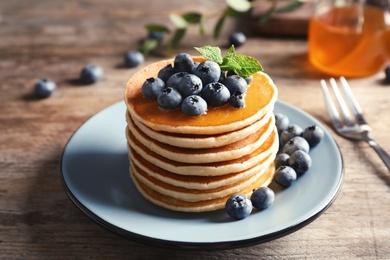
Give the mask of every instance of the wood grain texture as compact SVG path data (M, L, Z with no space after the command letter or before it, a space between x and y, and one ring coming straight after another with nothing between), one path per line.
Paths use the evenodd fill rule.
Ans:
M314 222L292 234L264 244L232 250L190 252L151 247L119 236L99 226L75 207L67 196L62 185L59 165L63 149L70 136L85 120L106 107L122 99L126 82L137 69L123 68L122 56L125 51L137 48L139 40L145 36L144 25L150 22L168 22L167 15L172 12L181 12L185 10L210 10L203 1L148 1L147 6L144 1L79 1L16 0L12 1L0 1L0 222L0 259L370 259L390 259L390 174L376 155L366 144L352 142L334 135L341 149L345 164L345 180L338 198L328 210ZM306 41L301 39L276 39L259 37L249 39L240 52L258 58L279 89L279 98L308 112L326 125L330 132L334 133L329 125L319 86L319 79L325 76L311 67L306 58L307 48ZM382 83L383 72L371 77L350 80L354 93L365 111L367 119L375 131L376 137L386 151L390 151L390 117L390 87ZM88 63L97 63L105 69L105 79L94 85L84 86L77 83L81 67ZM42 77L49 77L58 83L58 91L51 97L43 100L34 98L32 88L35 82ZM193 45L216 44L210 37L199 37L195 28L176 51L194 54ZM145 65L162 58L158 56L150 56ZM208 31L213 25L213 19L207 22Z

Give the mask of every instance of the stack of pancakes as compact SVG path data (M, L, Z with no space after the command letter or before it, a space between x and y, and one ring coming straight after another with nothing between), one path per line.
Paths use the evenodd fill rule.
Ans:
M141 91L142 85L147 78L156 77L159 70L174 60L165 60L148 66L135 74L127 84L125 95L127 110L126 116L127 122L126 134L129 148L130 174L133 181L140 193L148 200L162 207L178 211L193 212L211 211L223 208L227 199L233 194L238 193L250 195L253 190L261 186L268 185L272 180L274 172L274 166L273 162L277 152L279 143L274 119L273 110L277 95L277 90L271 79L264 73L260 72L255 74L246 94L246 107L238 109L227 106L208 109L207 114L197 117L185 116L180 110L168 111L160 110L157 106L157 102L145 99ZM201 57L195 57L194 61L202 61Z

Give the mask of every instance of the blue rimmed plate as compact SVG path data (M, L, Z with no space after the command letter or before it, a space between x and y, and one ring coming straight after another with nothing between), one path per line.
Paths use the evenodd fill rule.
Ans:
M192 249L221 249L241 247L265 242L286 235L303 227L315 219L329 207L335 199L340 189L343 178L343 160L337 144L321 123L308 114L284 102L276 101L275 111L287 115L292 123L305 127L314 124L321 126L325 132L324 140L310 152L313 162L311 169L297 180L290 188L282 189L276 185L270 184L276 193L275 202L271 207L263 211L254 210L248 218L238 221L233 220L222 210L206 213L185 213L170 211L154 205L146 200L138 193L129 176L129 165L125 132L125 115L126 107L124 102L117 103L96 114L79 127L67 143L62 155L61 168L63 182L67 193L76 206L92 219L103 226L121 235L146 243L159 246Z

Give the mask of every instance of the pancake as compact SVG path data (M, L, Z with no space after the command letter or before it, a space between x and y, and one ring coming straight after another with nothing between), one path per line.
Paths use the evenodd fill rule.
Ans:
M238 130L221 134L213 135L197 135L183 134L155 131L140 122L136 120L131 119L130 114L126 112L126 119L129 124L130 120L137 126L140 131L149 137L163 143L169 144L173 146L181 147L186 148L207 148L218 147L223 146L242 139L260 129L263 125L267 123L269 119L269 117L273 115L272 113L267 113L259 120L250 125Z
M177 211L188 212L202 212L213 211L224 208L225 204L227 200L231 195L215 199L201 201L195 202L191 202L185 201L168 196L160 193L150 188L146 185L138 180L130 169L130 175L135 185L141 194L148 200L155 204L165 208ZM273 178L275 169L272 163L266 170L260 178L253 183L241 190L236 192L244 194L250 197L253 190L259 187L269 185Z
M223 162L208 163L202 164L191 164L170 160L148 149L139 141L135 137L131 132L126 130L129 147L133 149L146 160L155 165L170 172L183 175L208 176L217 176L242 171L252 167L265 158L271 153L276 150L278 150L279 144L279 140L276 128L275 126L270 135L258 149L249 154L236 159Z
M241 180L246 179L262 171L265 167L269 165L273 162L275 155L277 151L275 151L254 166L246 170L234 173L224 175L216 176L197 176L183 175L175 174L160 168L152 164L143 158L132 149L130 147L129 151L131 164L134 165L148 175L163 182L179 187L190 189L205 190L213 189L221 187L235 183Z
M272 115L266 124L257 131L249 135L242 139L220 147L199 149L181 148L159 142L150 138L140 131L131 120L128 123L128 132L132 133L138 141L142 143L145 147L166 158L177 162L190 163L210 163L231 160L238 158L251 153L260 147L272 132L275 124L274 118Z
M150 128L156 131L163 131L172 133L202 135L227 133L246 127L261 119L264 115L273 110L277 95L277 89L270 77L266 74L262 72L254 73L253 79L246 92L246 105L245 109L238 109L227 106L213 108L209 108L206 115L195 117L190 117L183 114L180 109L169 111L158 109L156 102L143 97L141 89L145 80L150 77L156 76L159 70L168 64L173 64L173 59L170 59L151 64L138 72L131 78L127 84L125 92L125 100L127 109L134 121L138 121ZM194 61L203 61L204 59L200 57L195 57Z

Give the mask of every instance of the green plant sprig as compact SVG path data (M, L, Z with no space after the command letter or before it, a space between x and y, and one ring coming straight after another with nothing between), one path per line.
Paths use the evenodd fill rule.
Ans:
M259 71L264 70L258 60L252 57L244 55L236 54L235 49L233 45L229 48L227 54L223 58L220 47L215 47L208 45L201 47L194 47L203 57L207 59L215 62L219 64L222 70L228 71L232 71L236 74L244 78L250 77L250 76Z
M189 11L181 15L175 14L171 14L169 18L175 29L171 29L165 25L157 24L149 24L144 27L149 32L153 32L170 34L170 37L167 42L168 52L171 53L174 48L179 45L185 36L188 28L191 25L199 25L199 34L202 36L206 34L204 26L207 17L203 14L199 12L193 12ZM222 30L227 18L237 18L249 13L251 9L257 5L256 1L244 0L226 0L226 8L216 16L220 18L218 18L212 33L214 39L216 40L220 37ZM301 7L307 0L287 0L280 4L280 0L263 0L271 3L270 7L265 12L259 19L259 24L264 24L268 22L272 15L272 14L293 11ZM139 49L144 55L148 55L162 43L160 39L145 38L141 43Z

